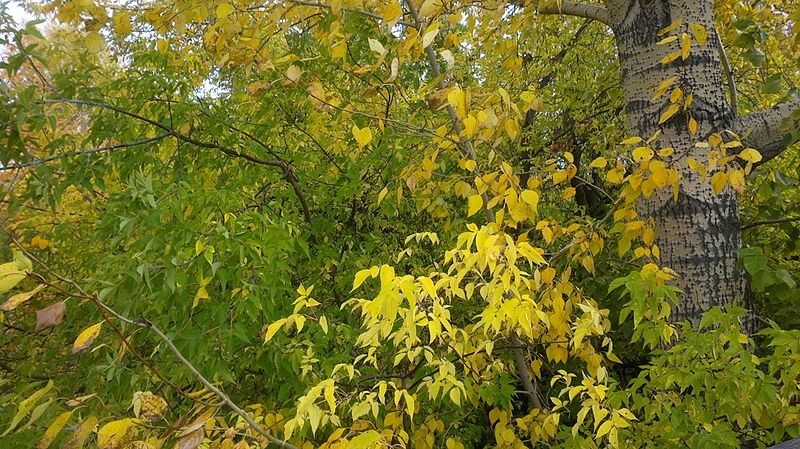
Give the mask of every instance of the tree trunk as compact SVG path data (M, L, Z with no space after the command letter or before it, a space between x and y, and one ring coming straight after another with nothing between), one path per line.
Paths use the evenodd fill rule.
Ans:
M666 161L680 165L683 176L676 201L671 188L657 190L648 198L642 196L637 206L640 217L653 223L660 254L660 265L670 268L680 275L675 284L685 292L673 310L673 321L689 321L696 327L703 313L714 306L735 303L751 309L747 274L737 268L737 250L743 245L736 193L729 187L717 196L708 181L686 166L687 157L705 163L709 149L696 147L695 143L706 140L710 134L731 128L734 117L724 92L718 51L713 44L716 38L712 1L626 0L624 5L608 6L615 35L620 61L625 99L625 116L629 135L648 139L660 131L659 137L650 144L654 149L673 147L676 153ZM661 63L662 58L680 49L681 38L666 45L656 45L664 37L689 33L689 24L703 25L708 33L708 42L702 46L693 39L690 56L685 60L681 57L668 64ZM682 89L685 97L692 93L693 101L686 112L680 111L664 123L659 124L660 117L670 105L669 92L678 86ZM665 95L654 100L654 86L672 77L677 79ZM659 31L680 19L683 23L667 35L658 36ZM688 123L690 114L699 123L697 134L690 133ZM753 319L746 319L743 328L750 333L754 332Z
M744 146L758 149L766 161L780 154L788 146L782 123L788 120L790 128L800 126L800 121L791 114L800 108L800 99L740 117L736 116L729 105L723 87L719 51L713 43L718 39L714 21L714 0L605 0L605 7L566 0L546 3L538 9L540 14L562 14L583 17L604 23L614 30L622 74L628 134L648 139L661 132L649 145L656 148L675 148L674 155L664 159L684 174L676 201L670 189L657 190L649 197L642 197L637 205L641 218L653 221L661 264L679 273L676 284L684 293L673 310L672 321L688 321L697 326L703 313L713 307L736 303L750 310L752 303L747 274L736 268L742 241L737 194L729 187L717 196L708 181L686 166L688 157L705 164L710 149L694 145L728 129L743 137ZM680 87L686 96L693 95L692 105L659 125L661 117L671 104L668 94L655 99L653 86L673 77L676 81L670 88ZM692 37L690 56L664 64L662 58L681 49L682 33ZM707 42L701 46L689 25L701 25L707 32ZM743 321L743 331L752 334L755 330L754 314L746 314ZM667 34L658 37L659 32L680 19L681 23ZM691 133L688 126L690 115L698 122L697 133ZM680 38L658 46L660 40L671 35Z

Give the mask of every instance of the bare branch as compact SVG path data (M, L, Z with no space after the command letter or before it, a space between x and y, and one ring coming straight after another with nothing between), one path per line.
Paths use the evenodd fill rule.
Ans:
M109 145L80 151L56 155L46 158L23 163L13 164L0 168L0 172L19 169L27 167L41 165L57 160L70 157L114 150L116 149L132 147L149 143L171 136L171 133L164 133L157 136L150 138L132 142Z
M737 89L730 64L719 33L715 33L716 37L715 41L722 65L724 74L726 76L730 94L730 104L734 116L738 116L738 96Z
M783 127L784 120L790 120L789 127L793 129L800 126L800 120L791 120L791 116L793 112L800 109L800 100L794 100L771 108L762 110L737 118L731 129L740 136L744 136L743 143L747 146L758 150L763 158L762 163L772 159L780 154L787 146L784 138L786 131Z
M554 1L547 4L540 6L538 10L539 14L569 15L579 17L595 20L610 26L611 24L611 18L608 10L601 6L564 0L559 7Z
M765 220L753 222L742 226L741 229L744 230L752 228L758 226L772 224L778 224L791 222L800 221L800 217L789 217L785 218Z

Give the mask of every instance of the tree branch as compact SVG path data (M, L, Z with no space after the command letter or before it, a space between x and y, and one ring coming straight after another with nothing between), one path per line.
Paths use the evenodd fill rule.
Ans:
M741 229L744 230L758 226L772 224L778 224L791 222L800 221L800 217L789 217L785 218L765 220L753 222L742 226Z
M800 109L800 100L795 100L737 118L731 129L740 136L745 136L743 140L744 145L758 150L763 158L762 163L772 159L786 149L787 143L784 138L786 132L782 127L784 120L791 120L791 114L795 111ZM800 120L792 120L789 128L795 128L800 125Z
M601 6L565 0L563 0L560 7L553 1L539 7L538 12L541 14L569 15L595 20L611 26L611 18L608 10Z
M171 133L164 133L157 136L150 138L132 142L109 145L75 152L56 155L50 157L22 163L13 164L0 168L0 172L19 169L27 167L41 165L57 160L69 157L90 154L141 145L149 143L171 136Z
M730 94L730 104L734 116L738 116L738 94L736 85L731 67L719 33L715 33L716 37L715 41L722 65L724 74L726 76Z
M136 119L152 125L165 131L167 136L173 136L182 141L202 148L215 149L227 155L244 159L257 164L278 167L283 171L283 177L291 186L301 205L305 221L311 223L312 219L305 195L300 189L298 183L289 163L275 154L270 147L262 143L261 144L266 150L278 158L278 160L265 160L247 153L237 151L215 143L208 143L200 141L185 135L168 126L135 113L108 104L92 101L73 99L53 99L44 101L45 104L67 103L90 106L107 109ZM246 137L254 138L251 134L245 132ZM244 131L236 129L241 133Z

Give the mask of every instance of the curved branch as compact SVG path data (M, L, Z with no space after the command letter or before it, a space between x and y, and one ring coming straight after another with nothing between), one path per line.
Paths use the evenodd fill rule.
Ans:
M800 120L792 118L792 113L800 109L800 100L796 100L736 118L731 130L743 137L744 145L758 150L763 157L761 164L779 155L788 146L785 137L787 133L784 127L784 121L789 121L789 129L800 127Z
M279 160L267 160L214 143L208 143L197 140L183 134L168 126L140 115L109 104L91 101L74 99L53 99L44 101L45 104L67 103L97 107L107 109L139 120L166 131L166 136L173 136L182 141L202 148L215 149L227 155L244 159L257 164L277 167L282 170L284 179L290 184L301 205L305 221L312 223L311 213L306 199L298 184L298 178L294 175L290 163L279 157L270 147L257 140L266 150ZM240 133L244 133L248 138L255 139L252 135L237 129Z
M611 19L609 11L605 8L601 6L565 0L559 5L554 2L539 6L538 13L543 14L568 15L590 19L598 21L610 26L611 24Z
M141 145L153 142L171 136L171 133L164 133L154 137L137 141L125 143L115 144L94 148L86 150L78 151L56 155L50 157L22 163L11 164L4 167L0 167L0 172L19 169L27 167L40 165L57 160L69 157L90 154Z

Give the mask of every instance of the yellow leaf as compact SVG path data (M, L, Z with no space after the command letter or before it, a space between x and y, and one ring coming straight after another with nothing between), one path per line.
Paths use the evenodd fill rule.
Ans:
M70 410L59 415L50 425L37 445L37 449L46 449L52 443L55 438L61 431L73 412Z
M100 449L120 449L124 447L133 440L136 434L132 419L127 418L110 422L101 427L97 433L97 444Z
M483 200L481 196L476 194L471 196L468 201L468 216L471 216L478 212L483 206Z
M728 171L728 180L731 185L734 189L740 195L744 193L745 186L745 182L744 175L742 170L732 169Z
M402 13L402 9L399 3L392 1L384 8L383 15L383 19L389 26L393 26L394 23L401 17Z
M688 33L681 33L681 55L683 60L687 59L690 55L691 43L691 38Z
M596 435L597 438L600 438L607 434L611 429L613 425L614 424L610 421L606 421L600 425Z
M352 128L352 132L358 144L359 148L366 146L371 141L373 136L371 131L369 127L359 129L355 123Z
M90 346L100 333L102 322L100 322L92 326L91 326L80 333L76 339L73 344L72 352L76 353Z
M683 97L683 91L681 88L677 88L672 91L672 92L670 96L670 102L675 103L682 99Z
M672 104L661 116L659 120L658 124L662 124L668 120L677 113L680 109L680 105L676 104Z
M374 39L370 38L368 41L371 52L372 51L382 56L387 53L387 52L383 46L380 42Z
M682 19L678 19L673 22L673 23L659 31L656 36L661 36L675 29L681 25L682 23Z
M536 208L538 204L540 197L538 193L532 190L528 190L526 189L521 192L520 196L523 201L531 207Z
M616 168L609 171L606 176L607 180L613 184L621 184L624 180L624 172L621 168Z
M511 140L514 140L518 135L520 131L520 126L516 120L511 118L507 118L504 124L504 128L507 134Z
M756 163L762 160L762 155L756 150L751 148L747 148L740 152L739 157L749 162Z
M554 184L558 184L566 180L568 175L566 171L562 169L562 171L555 172L553 175L553 182Z
M656 45L665 45L676 40L677 40L677 36L671 36L664 38L656 43Z
M295 65L291 65L287 70L286 75L289 80L295 83L298 81L300 77L302 72L299 67Z
M349 440L345 449L367 449L377 442L381 439L381 434L373 430L369 430L354 437Z
M716 194L720 194L724 188L728 180L727 174L721 171L719 171L713 175L711 179L711 184Z
M691 134L696 134L698 129L698 123L695 119L694 117L690 117L688 125L688 128Z
M643 140L641 137L635 136L622 141L621 144L625 145L629 145L636 144L642 141Z
M32 394L27 398L21 401L17 407L17 410L7 429L0 437L4 437L14 430L17 426L33 407L37 404L40 399L45 396L54 385L51 379L46 385Z
M677 51L672 53L671 53L661 59L661 63L665 64L669 64L677 59L681 56L681 51Z
M12 296L5 302L0 306L0 311L9 311L13 310L18 306L23 303L27 301L34 295L46 287L47 286L43 284L38 286L29 292L21 293Z
M467 159L463 161L463 165L464 169L470 172L474 171L476 167L476 161L472 159Z
M327 319L325 316L321 316L319 320L319 324L325 335L326 334L328 333L328 326Z
M372 275L370 268L358 271L354 277L353 286L351 290L352 291L356 290L366 279Z
M423 36L422 43L422 47L425 48L429 46L433 41L438 34L439 32L438 26L432 30L430 26Z
M464 91L458 88L454 88L449 91L447 95L448 100L449 104L453 107L455 111L457 116L462 119L466 116L467 107L466 102L466 96Z
M707 41L707 32L706 28L702 25L698 24L690 24L689 26L691 30L695 37L695 39L701 46L705 46Z
M281 318L268 326L267 330L264 337L264 341L265 343L272 339L275 334L280 328L287 320L286 318Z
M385 187L379 192L377 199L377 204L380 205L380 204L387 194L388 193L388 189L389 188Z
M98 422L97 418L93 415L90 415L74 433L70 440L62 446L62 449L72 449L83 448L85 441L94 430Z
M217 18L222 19L226 17L235 11L235 8L231 5L227 3L222 3L216 7L216 14Z
M607 160L603 157L598 157L589 164L590 169L591 168L605 168L607 165Z
M632 155L636 162L640 163L651 160L654 156L654 152L651 148L647 147L638 147L633 150Z
M675 149L671 147L666 147L668 148L662 148L662 149L658 151L658 155L665 158L671 156L675 151Z

